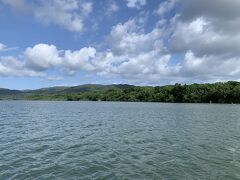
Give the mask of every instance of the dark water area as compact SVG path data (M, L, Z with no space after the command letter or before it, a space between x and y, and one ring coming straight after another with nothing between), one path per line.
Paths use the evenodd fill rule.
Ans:
M240 179L240 105L192 104L135 103L109 102L62 102L0 101L0 179L99 179L153 179L176 180L181 179L185 180L220 179Z

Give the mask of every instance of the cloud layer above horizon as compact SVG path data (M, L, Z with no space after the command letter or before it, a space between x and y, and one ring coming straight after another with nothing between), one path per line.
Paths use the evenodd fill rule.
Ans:
M8 40L0 34L0 78L7 78L11 77L13 81L21 78L23 83L26 78L32 78L40 82L45 82L45 86L49 85L67 84L70 78L72 83L80 84L85 82L92 83L127 83L139 85L156 85L180 83L211 82L233 80L240 80L240 0L159 0L155 1L149 0L102 0L100 4L90 0L51 0L47 1L7 0L0 0L0 9L5 8L9 11L0 12L0 22L3 26L4 13L11 14L13 23L36 23L39 29L32 27L34 32L45 37L36 43L29 38L26 33L26 40L29 44L18 41ZM66 37L62 36L55 39L47 34L51 32L53 34L66 34ZM15 34L18 29L12 29L8 26L9 33Z

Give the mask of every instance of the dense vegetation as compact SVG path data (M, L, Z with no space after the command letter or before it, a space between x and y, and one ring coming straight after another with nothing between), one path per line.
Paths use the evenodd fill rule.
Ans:
M27 91L20 91L14 90L0 89L0 99L14 99L19 100L23 99L28 100L50 100L85 101L115 101L158 102L165 102L188 103L240 103L240 82L229 81L225 83L201 84L183 85L179 84L163 86L158 86L154 87L148 86L143 87L127 85L84 85L72 87L58 87Z

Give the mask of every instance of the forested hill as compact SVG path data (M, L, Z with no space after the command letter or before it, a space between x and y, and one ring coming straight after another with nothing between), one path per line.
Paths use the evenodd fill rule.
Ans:
M158 86L154 87L150 86L146 86L142 87L123 84L115 85L101 85L93 84L83 85L71 87L57 87L47 88L35 90L30 90L22 91L16 90L0 89L0 99L3 100L9 99L12 100L59 100L78 101L82 100L97 101L121 101L154 102L166 102L189 103L240 103L240 82L230 81L225 83L203 84L199 84L183 85L179 84L163 86Z

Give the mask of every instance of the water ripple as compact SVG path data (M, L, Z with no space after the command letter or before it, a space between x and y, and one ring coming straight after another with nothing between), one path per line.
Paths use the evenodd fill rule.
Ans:
M114 180L123 179L197 179L240 179L240 144L239 140L240 134L240 106L196 104L172 104L150 103L124 103L102 102L48 102L0 101L0 179L102 179L110 179Z

